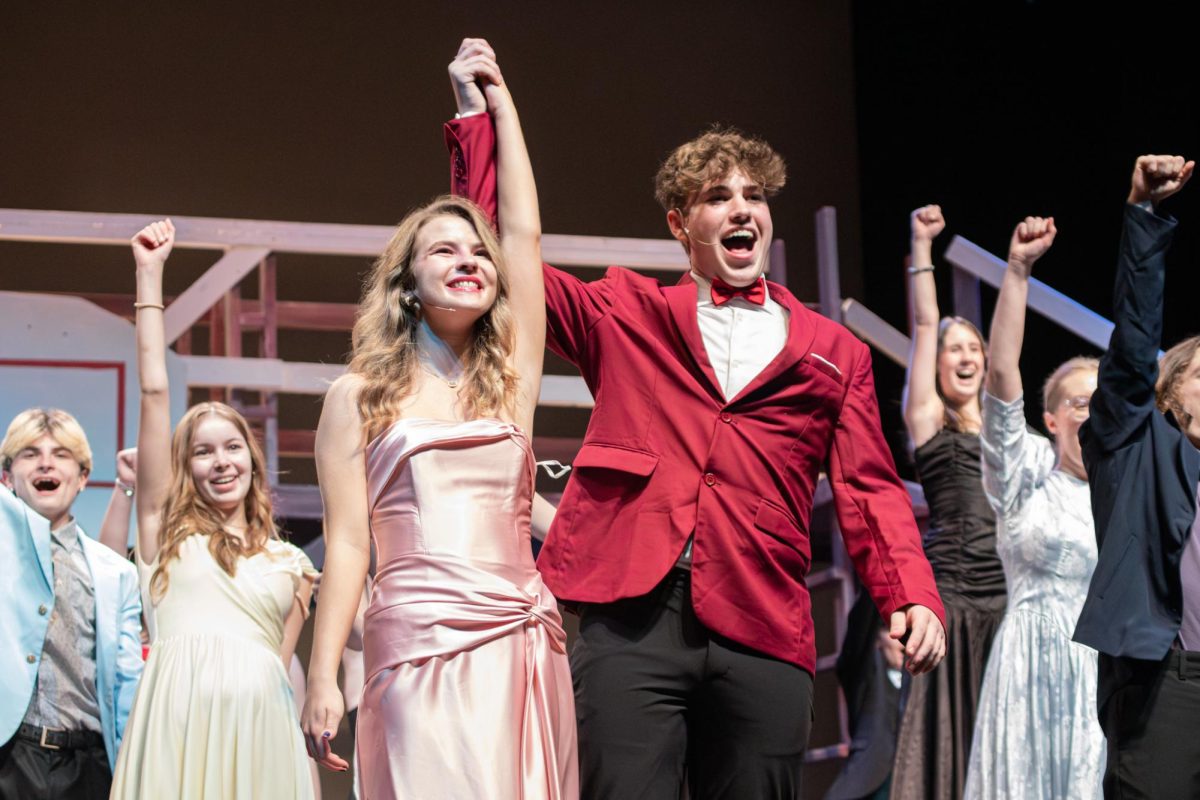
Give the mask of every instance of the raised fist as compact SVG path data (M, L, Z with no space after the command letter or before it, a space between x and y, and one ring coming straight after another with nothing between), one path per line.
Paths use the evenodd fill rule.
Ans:
M1132 205L1148 201L1156 206L1163 200L1177 192L1185 185L1190 178L1195 165L1194 161L1187 161L1181 156L1143 155L1136 160L1131 182L1131 190L1128 200Z
M169 218L148 225L142 229L131 239L131 243L136 266L140 268L149 267L162 267L170 254L175 240L175 227Z
M912 239L917 240L931 241L944 230L946 224L939 205L927 205L916 209L911 214L910 219Z
M1034 263L1051 247L1057 233L1053 217L1026 217L1014 230L1010 243L1008 261L1010 266L1024 269L1025 274L1028 275Z
M132 488L136 486L137 470L137 448L128 448L118 452L117 457L117 477L124 484Z

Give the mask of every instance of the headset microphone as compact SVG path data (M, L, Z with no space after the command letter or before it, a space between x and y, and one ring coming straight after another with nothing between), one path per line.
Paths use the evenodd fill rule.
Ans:
M453 311L460 311L461 309L450 308L429 303L422 299L415 291L406 292L403 296L403 301L408 305L413 308L423 305L440 310Z
M685 235L691 240L702 245L713 247L718 246L720 242L707 242L691 235L688 227L684 225L680 225ZM683 212L677 208L675 210L680 216L682 220L683 217Z

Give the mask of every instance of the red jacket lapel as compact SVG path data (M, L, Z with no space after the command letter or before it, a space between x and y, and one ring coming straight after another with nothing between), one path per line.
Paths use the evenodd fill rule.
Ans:
M798 301L784 288L768 281L767 286L771 298L788 312L788 326L787 337L784 345L772 361L733 398L729 401L729 405L735 405L739 400L779 377L808 354L815 336L815 329L811 315L814 313Z
M685 364L691 364L702 377L710 394L721 404L725 404L725 399L708 356L698 324L697 309L697 287L690 274L686 273L675 286L664 287L660 290L665 299L678 335L677 345L682 352L681 361Z

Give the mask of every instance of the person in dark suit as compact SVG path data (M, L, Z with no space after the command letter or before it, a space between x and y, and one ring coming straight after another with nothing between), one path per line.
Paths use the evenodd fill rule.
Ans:
M837 777L824 796L824 800L884 800L888 796L898 733L900 710L900 687L904 656L902 644L888 636L888 630L868 593L861 591L848 616L846 631L836 665L837 676L845 698L852 740L848 757Z
M768 200L785 182L784 162L766 143L728 131L712 131L676 149L660 169L655 186L670 232L684 247L692 269L673 287L619 267L590 284L550 266L544 267L549 348L578 366L596 400L589 427L537 566L555 595L582 608L579 636L570 657L580 729L581 793L587 798L678 797L686 773L691 798L797 798L811 718L815 642L805 578L810 564L809 522L818 475L827 468L843 536L856 569L897 639L911 629L907 647L911 670L924 673L945 654L944 614L905 491L880 428L868 347L847 330L806 308L783 287L764 279L773 230ZM460 117L447 126L455 190L494 212L493 131L475 84L452 75ZM490 46L476 54L500 78Z
M1200 479L1200 337L1194 336L1176 345L1159 361L1166 256L1177 222L1159 212L1161 202L1181 189L1191 176L1195 163L1176 156L1141 156L1136 163L1124 218L1114 295L1115 330L1101 363L1089 421L1081 428L1080 438L1091 491L1100 558L1073 638L1099 651L1098 715L1108 743L1104 790L1108 798L1148 797L1163 800L1200 797L1200 592L1200 542L1197 535L1197 493Z

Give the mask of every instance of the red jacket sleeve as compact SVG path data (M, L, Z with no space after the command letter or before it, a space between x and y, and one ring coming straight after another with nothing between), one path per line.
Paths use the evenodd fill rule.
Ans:
M445 143L451 155L451 190L453 194L466 197L481 206L495 225L497 217L497 198L495 140L495 130L490 114L481 113L447 122L444 127Z
M908 604L918 604L930 608L946 627L945 612L935 584L931 568L924 554L909 495L897 474L891 454L881 430L869 350L859 343L860 351L834 433L829 474L838 520L848 552L862 581L886 620L894 611Z

